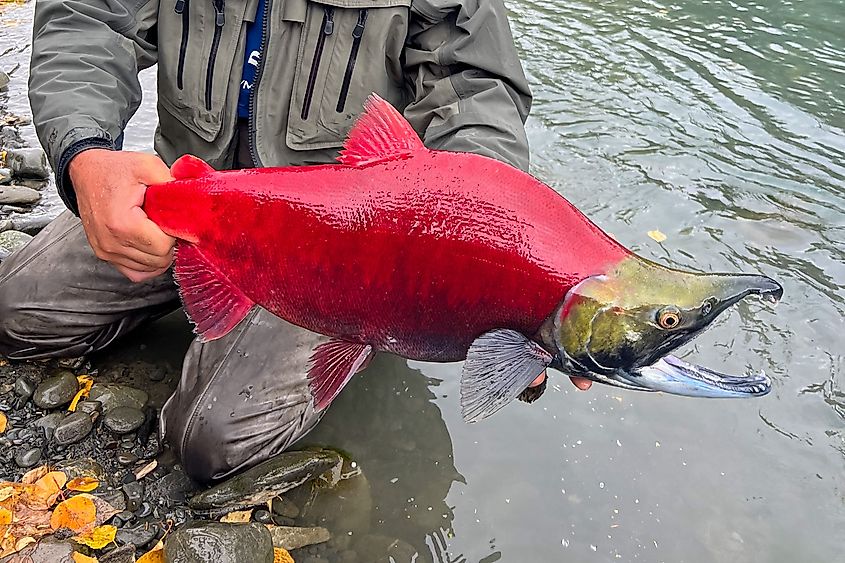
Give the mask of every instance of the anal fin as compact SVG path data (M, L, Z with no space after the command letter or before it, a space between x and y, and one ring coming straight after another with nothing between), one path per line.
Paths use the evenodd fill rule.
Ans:
M340 340L332 340L316 347L312 356L308 375L310 387L314 400L316 410L320 411L328 407L335 398L354 375L365 368L374 353L371 345L356 343Z
M461 378L461 397L462 417L467 422L476 422L490 416L524 393L525 389L550 365L553 359L552 355L538 344L530 340L520 332L508 329L498 329L483 334L474 341L468 351Z
M247 314L255 303L242 293L223 273L207 260L200 250L195 245L178 240L175 258L174 275L187 316L195 326L195 331L203 342L217 339L229 333Z

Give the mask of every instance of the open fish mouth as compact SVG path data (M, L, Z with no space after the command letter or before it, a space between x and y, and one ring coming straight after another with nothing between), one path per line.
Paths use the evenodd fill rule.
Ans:
M677 395L708 398L740 398L764 396L771 391L772 383L770 378L764 373L741 376L725 374L700 366L690 364L669 354L652 365L617 374L627 383L642 390L661 391Z

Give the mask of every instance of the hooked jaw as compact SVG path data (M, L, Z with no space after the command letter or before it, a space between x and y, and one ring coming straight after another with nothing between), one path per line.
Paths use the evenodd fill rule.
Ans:
M771 390L771 379L763 373L744 376L725 374L686 362L669 353L705 330L720 313L749 295L757 295L774 304L783 296L783 287L770 277L756 275L698 274L665 268L633 256L631 262L609 274L586 280L571 290L559 311L554 330L560 337L558 347L565 364L585 373L579 374L598 382L634 390L660 391L683 396L715 398L736 398L764 396ZM577 331L581 336L573 339L571 331Z

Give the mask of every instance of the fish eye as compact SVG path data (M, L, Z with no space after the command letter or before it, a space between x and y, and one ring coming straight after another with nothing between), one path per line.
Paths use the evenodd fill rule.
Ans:
M657 319L658 324L662 329L670 330L679 326L681 322L681 315L679 310L675 307L669 306L670 307L665 307L658 312Z
M713 304L712 299L709 299L703 303L701 307L701 316L705 316L709 315L712 310L713 306Z

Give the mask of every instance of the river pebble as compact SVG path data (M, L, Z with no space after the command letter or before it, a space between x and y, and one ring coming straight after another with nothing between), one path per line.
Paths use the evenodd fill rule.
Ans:
M25 148L9 149L6 153L5 163L15 176L45 179L49 177L50 170L45 152L40 148L34 147L32 148Z
M102 421L110 430L119 435L127 434L139 428L144 421L144 413L140 410L136 408L127 406L120 406L107 411Z
M121 385L113 384L94 384L89 394L89 400L94 400L98 401L102 404L103 412L107 413L113 409L121 407L131 407L140 410L147 404L149 397L147 393L141 390Z
M115 549L105 554L98 557L98 563L135 563L136 560L135 555L136 550L134 545L130 544Z
M35 386L33 382L28 378L24 376L20 376L15 380L14 389L15 393L20 397L28 399L32 396L35 390Z
M10 183L12 179L12 173L10 169L6 168L0 168L0 185L4 185Z
M30 205L38 202L41 198L41 194L36 190L24 186L12 185L0 185L0 204L7 205Z
M331 539L331 535L327 529L322 527L299 527L275 526L270 530L272 541L274 546L283 548L287 550L298 549L307 546L326 542Z
M58 444L65 445L72 444L78 442L87 436L93 428L93 423L90 415L84 412L74 412L63 419L61 423L56 427L53 434L53 438Z
M123 545L129 544L141 549L152 541L158 532L158 527L150 526L143 524L135 527L125 527L119 530L116 535L117 543Z
M137 510L140 506L144 495L144 486L142 482L138 481L134 481L129 483L124 484L122 488L126 499L126 510L133 512Z
M7 230L0 233L0 260L4 259L17 250L22 247L31 240L31 236L25 233L13 230Z
M33 400L37 406L47 409L62 406L70 402L78 391L78 382L75 375L70 370L59 370L55 374L41 382L36 388L33 395Z
M248 561L252 563L272 563L274 559L273 544L267 527L258 523L232 524L199 521L190 524L170 534L165 541L165 562L170 563L204 563L211 561L218 563L240 563Z
M278 496L272 500L272 510L274 514L285 517L294 518L299 515L300 511L296 504L284 497Z
M31 448L29 449L23 450L16 454L14 460L17 465L22 468L29 468L35 466L41 459L41 450L38 448Z

